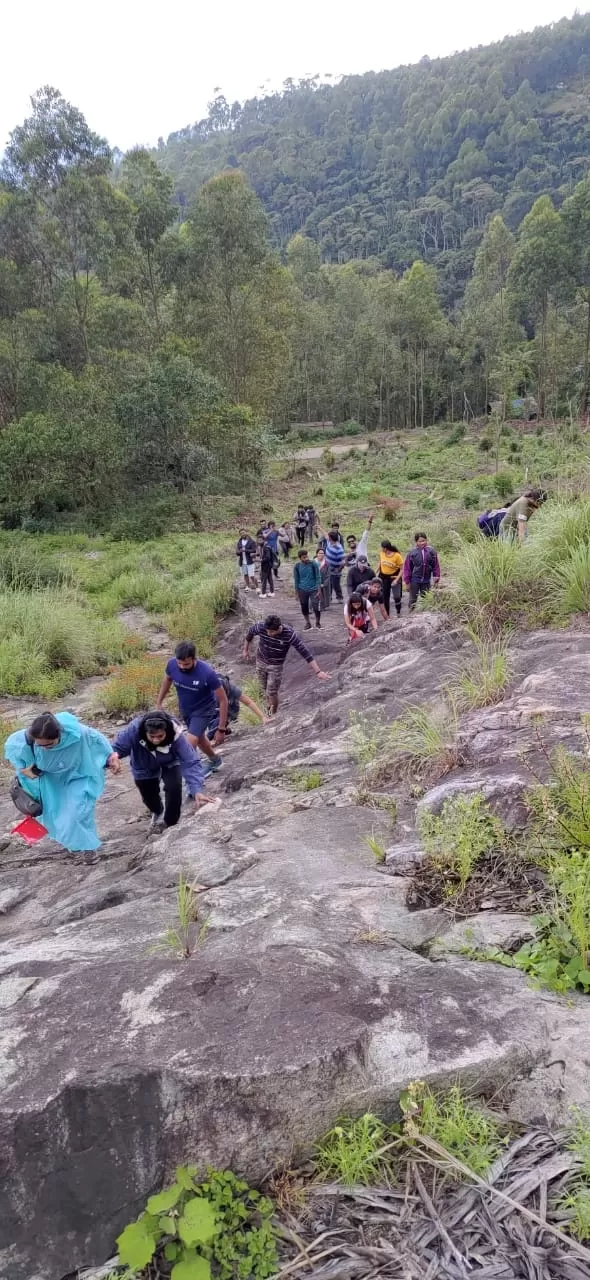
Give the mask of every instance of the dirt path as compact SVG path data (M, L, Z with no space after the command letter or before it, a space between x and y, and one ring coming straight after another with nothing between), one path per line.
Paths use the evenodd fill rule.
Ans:
M327 439L324 444L309 446L297 451L294 455L295 459L306 460L320 459L323 453L326 448L336 455L341 455L353 448L362 452L366 452L368 448L368 440L362 437L349 437L338 440L331 440Z

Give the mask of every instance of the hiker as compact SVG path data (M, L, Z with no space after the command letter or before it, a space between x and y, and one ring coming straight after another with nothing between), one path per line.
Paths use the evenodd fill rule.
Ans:
M324 531L318 523L318 527L319 539L324 549L326 548L330 535L334 535L341 547L344 548L344 540L340 530L340 526L338 521L333 521L328 531Z
M184 778L195 812L211 801L203 792L204 776L198 755L181 726L165 710L154 710L137 717L118 734L113 745L113 751L119 760L129 756L132 776L146 807L151 814L150 831L159 832L178 824L182 805L182 782ZM164 803L162 799L160 783L163 783Z
M355 535L348 535L346 539L347 550L346 563L349 568L361 557L368 561L368 539L373 520L373 512L370 512L367 518L367 526L358 542Z
M477 518L477 523L479 531L487 538L495 538L499 536L501 523L508 509L507 507L496 509L488 509Z
M315 561L318 563L320 571L320 599L321 611L327 610L330 606L331 593L330 576L330 568L326 557L324 548L321 542L316 549Z
M267 715L275 715L278 708L278 695L286 659L291 645L304 658L319 680L330 679L330 674L322 670L301 638L290 624L281 622L280 617L270 614L263 621L252 625L249 629L245 638L242 656L247 661L249 657L249 646L255 637L260 637L256 659L256 669L258 677L267 697Z
M346 603L344 609L345 624L349 632L349 643L359 639L371 629L377 631L377 625L372 604L358 592L354 592Z
M252 589L256 590L258 585L256 578L256 564L255 564L257 548L254 539L250 536L246 530L242 530L239 537L236 547L236 553L241 575L246 589Z
M430 546L425 533L421 532L415 534L415 547L409 551L405 559L403 572L405 584L409 591L409 609L414 610L419 595L423 596L430 591L432 578L437 588L440 578L440 568L437 554L434 548Z
M244 693L241 688L233 683L228 675L219 674L228 699L228 721L225 731L225 737L230 736L232 732L230 725L238 720L241 705L245 705L263 724L268 723L265 714L254 700ZM214 715L207 728L208 738L213 738L219 727L219 706L217 705Z
M308 542L312 542L316 535L316 522L317 518L314 506L310 505L306 507L307 529Z
M521 543L526 539L529 519L547 499L547 493L539 488L531 488L509 506L500 524L500 537L504 539L517 539Z
M274 597L273 571L277 557L268 540L262 542L260 549L260 587L258 593L263 599L268 595Z
M298 553L298 562L294 565L293 576L294 585L305 621L304 629L311 629L309 613L311 603L315 617L316 628L320 628L320 594L321 580L320 567L315 559L310 560L307 550L301 548Z
M388 616L390 615L390 602L392 594L398 617L401 613L403 587L402 582L403 567L404 561L397 548L387 538L381 542L378 567L378 574L382 583L384 608Z
M290 523L286 522L278 527L278 543L281 554L285 560L289 559L289 552L294 547L296 540L296 533L293 527Z
M349 596L353 594L362 584L374 579L375 575L374 571L369 564L366 555L360 555L352 564L348 571L347 578L347 591Z
M37 716L27 730L20 730L7 737L4 750L5 756L15 769L17 781L27 794L42 805L40 818L50 837L71 852L91 852L99 848L101 843L95 826L95 806L105 787L105 767L117 774L120 770L120 762L107 738L97 730L82 723L72 713L60 712L55 715L47 711Z
M345 563L345 556L341 538L337 531L332 529L328 534L324 551L330 572L330 587L331 593L335 594L338 601L343 601L341 582L342 573Z
M371 581L361 583L357 590L372 606L374 610L378 605L383 620L387 621L389 617L384 605L383 586L381 579L375 576Z
M269 521L267 526L263 534L265 544L270 545L272 549L274 558L272 567L275 579L278 579L280 563L278 547L279 541L279 535L277 527L274 521Z
M169 659L157 698L157 710L162 710L164 701L174 683L176 689L180 713L187 727L187 739L193 747L199 747L208 758L204 768L204 775L217 771L223 764L222 757L213 750L213 745L221 745L224 741L228 715L228 700L219 675L211 666L196 657L196 648L193 642L184 641L177 645L174 658ZM219 703L219 724L211 745L206 730L216 711Z
M304 545L306 529L307 529L307 515L305 507L300 504L294 517L294 522L298 543L301 547Z

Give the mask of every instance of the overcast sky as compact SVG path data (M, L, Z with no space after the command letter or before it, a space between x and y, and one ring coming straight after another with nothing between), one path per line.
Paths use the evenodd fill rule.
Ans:
M388 68L482 44L572 15L575 7L556 0L497 0L485 5L466 0L420 0L365 0L360 4L338 0L300 0L292 5L270 0L226 0L223 5L180 0L165 5L151 0L103 0L101 4L80 0L7 0L1 15L2 63L0 75L0 152L11 130L28 115L30 94L46 83L54 86L83 111L91 127L123 150L139 143L151 144L203 116L217 86L231 102L280 86L286 78L316 73L338 75Z

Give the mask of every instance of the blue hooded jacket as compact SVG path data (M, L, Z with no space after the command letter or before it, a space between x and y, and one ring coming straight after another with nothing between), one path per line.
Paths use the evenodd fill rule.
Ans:
M131 772L135 780L143 780L160 777L162 772L169 768L180 767L191 796L201 793L204 785L204 777L198 754L188 741L182 729L168 713L158 710L158 717L166 721L168 727L167 740L160 747L148 746L145 730L145 722L154 712L148 713L136 718L118 734L112 749L120 758L130 757Z
M58 712L56 718L60 727L60 737L51 749L28 742L26 732L22 729L10 735L5 744L5 755L17 772L22 787L43 805L41 820L50 837L72 851L92 851L101 846L95 824L95 804L105 788L105 767L112 750L110 743L99 731L78 721L70 712ZM35 764L41 773L37 778L24 777L20 771Z

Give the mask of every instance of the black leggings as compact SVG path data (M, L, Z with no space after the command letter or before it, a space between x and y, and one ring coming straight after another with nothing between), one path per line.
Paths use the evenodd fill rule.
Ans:
M309 620L310 602L317 622L320 618L320 596L318 590L308 591L300 589L298 593L302 613L307 622Z
M299 546L303 546L304 545L306 529L305 525L303 528L297 527L296 532Z
M423 596L429 592L431 588L431 583L429 581L422 583L411 583L409 593L409 609L413 610L417 602L419 596Z
M160 816L163 812L165 825L169 827L177 824L180 817L182 802L182 775L179 766L173 766L161 771L161 778L163 782L165 804L163 806L160 790L160 777L145 779L136 779L135 784L138 789L147 808L153 815Z
M400 615L402 604L402 584L401 580L393 585L392 575L385 574L381 572L379 575L382 585L384 607L388 616L390 615L390 599L392 594L397 614Z
M268 591L269 595L274 593L273 576L273 568L272 564L266 565L261 565L260 577L261 583L261 593L263 594Z

